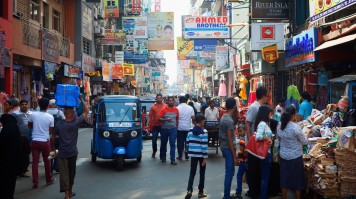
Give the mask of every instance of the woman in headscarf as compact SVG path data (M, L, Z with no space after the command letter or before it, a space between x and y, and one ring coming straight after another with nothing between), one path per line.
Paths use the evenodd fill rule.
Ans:
M0 191L2 199L13 199L15 189L16 181L16 177L19 173L20 158L21 136L19 129L17 125L17 120L13 115L9 114L3 114L0 119L0 121L2 124L2 129L0 133Z

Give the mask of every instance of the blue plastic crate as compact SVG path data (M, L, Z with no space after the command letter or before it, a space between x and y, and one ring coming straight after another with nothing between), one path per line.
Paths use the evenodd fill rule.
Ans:
M57 84L56 89L55 97L56 103L57 106L62 107L78 107L80 103L79 97L78 97L80 93L79 87L77 85L63 84Z

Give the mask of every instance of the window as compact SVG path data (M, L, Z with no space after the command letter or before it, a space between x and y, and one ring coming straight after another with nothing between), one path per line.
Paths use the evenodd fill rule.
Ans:
M91 51L91 41L85 38L83 38L83 53L90 55L92 54Z
M53 9L53 16L52 25L52 29L58 31L56 32L60 32L60 12L57 11Z
M40 7L39 0L31 0L30 7L30 17L32 20L39 21L40 11Z
M49 29L49 5L47 3L43 2L43 10L42 23L44 28Z

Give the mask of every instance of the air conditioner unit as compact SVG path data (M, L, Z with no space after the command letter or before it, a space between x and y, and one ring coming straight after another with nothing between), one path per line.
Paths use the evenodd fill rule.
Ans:
M100 34L100 28L102 28L98 25L95 25L94 28L94 34Z
M104 29L105 25L105 21L104 20L100 20L102 21L99 21L100 27L103 27Z
M97 18L100 19L104 19L105 15L104 10L101 6L99 7L98 8L98 13Z
M94 19L97 19L98 17L98 8L95 6L94 5L93 11L94 15Z
M99 35L101 36L105 36L105 28L101 27L100 26L100 31Z

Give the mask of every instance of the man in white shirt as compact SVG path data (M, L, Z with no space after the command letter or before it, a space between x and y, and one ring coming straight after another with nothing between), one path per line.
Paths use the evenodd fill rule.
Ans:
M197 98L193 98L193 100L194 106L197 111L197 115L199 113L201 113L201 106L200 102L198 102Z
M179 112L177 138L177 145L178 155L177 160L182 160L183 149L184 151L185 149L185 159L188 160L189 158L187 153L186 142L187 135L191 127L192 120L194 120L195 116L194 111L192 107L186 104L187 100L184 96L179 97L179 99L180 103L177 108Z
M215 107L214 106L214 101L212 100L210 101L209 102L209 106L210 107L206 108L205 113L205 117L207 122L214 121L218 121L219 113L218 109Z
M45 167L46 181L47 185L53 184L54 180L51 173L51 163L48 158L50 153L50 133L52 133L54 125L54 117L50 114L46 112L48 108L49 104L49 100L46 98L39 98L38 103L40 108L40 112L34 112L29 116L28 124L29 128L33 128L32 137L31 147L32 153L32 167L33 185L33 189L38 189L38 165L41 152L42 154L43 160Z

